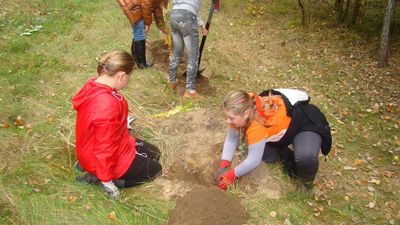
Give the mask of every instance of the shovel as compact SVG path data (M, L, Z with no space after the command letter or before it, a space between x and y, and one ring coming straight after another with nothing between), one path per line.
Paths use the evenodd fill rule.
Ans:
M199 78L202 76L201 74L205 69L206 68L200 69L201 57L202 59L202 54L207 36L208 35L203 35L202 38L199 51L198 65L197 76L195 77ZM208 17L205 28L209 31L215 7L216 6L217 0L212 0L211 6L209 12ZM186 76L187 72L186 70L183 75L184 76Z

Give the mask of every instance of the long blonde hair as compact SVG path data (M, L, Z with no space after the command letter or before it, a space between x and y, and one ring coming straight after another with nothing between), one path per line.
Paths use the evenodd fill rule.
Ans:
M233 113L235 115L244 115L245 111L249 109L253 111L254 107L254 101L251 97L246 91L240 90L235 90L237 91L232 91L225 95L222 105L223 110ZM254 114L251 111L250 115Z
M122 71L126 73L127 74L129 74L134 70L135 62L131 54L130 54L124 50L116 49L107 52L101 56L98 62L97 71L98 75L106 74L110 76L112 76L118 72L118 71Z

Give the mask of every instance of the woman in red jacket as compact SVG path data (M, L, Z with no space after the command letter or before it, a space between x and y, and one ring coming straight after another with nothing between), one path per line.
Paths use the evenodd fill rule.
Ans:
M91 77L76 95L72 99L72 103L75 110L77 110L76 125L76 155L80 165L87 173L85 176L76 178L77 180L89 183L99 183L111 197L119 197L119 191L116 185L120 187L131 187L138 184L152 179L161 173L162 168L158 161L160 156L160 152L155 146L131 136L130 135L127 128L128 106L127 101L118 91L127 86L134 68L135 61L131 55L125 51L121 50L112 50L103 55L99 61L97 68L98 77Z

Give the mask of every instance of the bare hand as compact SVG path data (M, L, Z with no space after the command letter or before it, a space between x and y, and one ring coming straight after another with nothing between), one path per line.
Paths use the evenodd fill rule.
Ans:
M147 34L150 30L150 26L146 25L145 26L144 33Z
M209 31L204 27L202 29L202 34L205 36L207 36Z

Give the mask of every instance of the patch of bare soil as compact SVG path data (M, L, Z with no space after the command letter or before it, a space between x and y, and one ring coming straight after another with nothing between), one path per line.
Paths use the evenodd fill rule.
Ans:
M201 110L178 114L173 117L156 121L161 130L161 137L165 142L163 148L163 161L164 169L163 176L153 181L167 199L178 199L176 207L171 213L169 224L244 224L247 216L238 199L217 188L213 182L213 176L219 164L227 127L221 114L202 109ZM247 175L238 179L237 188L247 196L263 197L273 199L278 199L287 188L285 184L273 176L266 164L262 163L258 168ZM233 165L237 165L240 158L236 155Z
M203 225L207 224L220 225L238 225L245 224L249 217L245 210L241 205L239 200L222 191L215 187L196 186L195 188L182 198L177 201L176 206L170 213L168 223L170 225Z
M168 74L169 63L170 59L170 53L167 46L162 39L154 42L149 43L148 51L149 51L154 62L154 66L165 72L165 74ZM211 95L215 93L216 89L209 85L209 79L212 75L212 73L206 69L205 62L201 62L201 73L198 73L199 75L196 80L196 88L198 92L202 95ZM183 96L185 89L186 79L185 74L187 62L187 56L186 51L183 57L182 56L182 61L178 70L178 84L176 92L178 96Z

